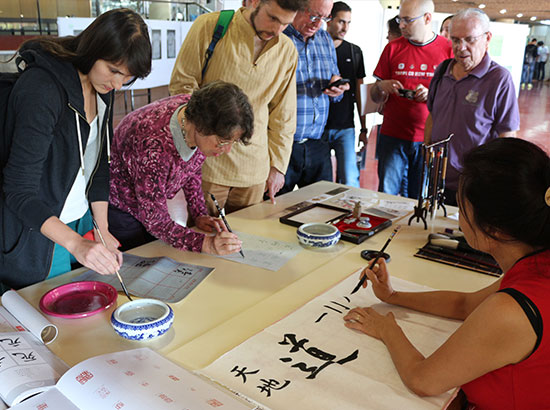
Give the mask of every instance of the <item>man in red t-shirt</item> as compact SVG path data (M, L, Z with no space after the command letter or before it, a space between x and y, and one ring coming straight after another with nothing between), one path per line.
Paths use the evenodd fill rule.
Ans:
M436 67L444 60L452 57L452 49L450 41L434 33L431 28L434 5L432 0L402 0L398 19L403 36L387 44L373 74L378 80L371 90L371 98L376 102L385 102L383 123L377 145L379 185L379 191L396 195L399 194L413 198L418 198L420 192L422 159L421 145L423 140L424 126L428 113L426 102L428 94L428 88Z

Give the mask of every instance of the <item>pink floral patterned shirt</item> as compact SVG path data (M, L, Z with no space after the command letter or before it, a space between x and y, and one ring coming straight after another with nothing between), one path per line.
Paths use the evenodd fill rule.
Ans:
M201 167L205 159L204 154L197 149L186 162L178 152L170 126L170 120L177 109L189 100L190 95L176 95L159 100L134 111L125 117L115 130L111 148L110 181L110 203L121 210L130 214L142 223L149 233L176 248L197 252L201 252L204 235L173 222L168 211L166 200L172 199L182 188L187 201L189 214L195 219L199 216L208 214L201 187L202 179Z

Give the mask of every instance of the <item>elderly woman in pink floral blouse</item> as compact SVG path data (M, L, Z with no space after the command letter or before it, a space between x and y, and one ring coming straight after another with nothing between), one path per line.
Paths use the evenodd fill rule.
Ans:
M220 81L216 81L205 86L191 95L177 95L162 99L134 111L124 118L115 131L111 149L110 180L109 230L121 242L123 249L128 249L158 238L178 249L222 255L233 253L241 250L241 241L232 233L228 232L221 220L208 215L201 186L202 179L201 168L206 156L217 156L229 152L234 142L249 143L253 130L253 112L247 97L236 85ZM169 214L167 202L182 190L185 197L188 211L198 229L212 233L206 235L174 222Z

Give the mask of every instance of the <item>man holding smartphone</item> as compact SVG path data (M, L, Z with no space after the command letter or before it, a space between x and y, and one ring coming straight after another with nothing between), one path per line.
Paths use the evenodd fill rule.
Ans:
M337 86L331 84L341 78L336 61L336 54L332 40L329 34L321 28L322 22L329 22L332 8L333 0L310 0L307 8L297 13L292 24L283 31L294 43L298 52L298 63L296 71L297 101L297 123L290 161L285 177L285 183L279 194L292 191L296 185L302 187L321 180L332 181L332 168L330 160L330 150L327 143L321 139L328 115L330 101L341 101L342 93L350 87L348 83Z
M342 76L350 81L350 89L344 93L341 101L331 103L327 122L323 136L324 140L328 142L329 148L335 150L337 162L336 182L355 187L359 187L359 170L357 166L354 121L354 105L359 103L358 97L361 85L365 76L365 71L362 51L358 46L344 40L351 22L351 9L345 2L339 1L334 3L331 14L332 19L327 25L327 31L331 35L336 51L338 67ZM363 143L363 149L366 149L367 139L367 129L365 125L365 115L360 116L361 129L359 139Z
M428 88L436 67L444 60L452 57L452 50L450 41L434 33L431 28L434 5L433 0L402 0L398 18L402 36L386 45L374 73L377 81L371 90L371 97L376 103L385 102L383 123L377 143L379 187L379 191L395 195L399 194L413 198L418 198L421 185L421 169L423 161L421 147L424 136L424 126L428 113L426 103L428 95Z

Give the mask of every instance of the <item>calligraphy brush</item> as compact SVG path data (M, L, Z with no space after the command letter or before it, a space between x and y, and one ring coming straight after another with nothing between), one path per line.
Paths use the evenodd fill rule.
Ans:
M470 262L468 263L473 263L477 265L482 265L488 267L486 268L500 269L500 266L496 265L492 263L474 258L469 257L459 252L454 251L454 250L442 247L431 245L426 246L428 247L420 248L424 251L427 251L436 255L440 255L443 254L451 257L459 261L463 261L465 263Z
M117 277L124 292L128 299L131 301L133 300L128 292L126 287L121 277L118 268L115 272ZM92 218L93 225L97 232L101 242L102 242L103 246L107 247L105 242L98 225L94 218L93 220Z
M368 265L368 269L372 270L378 258L380 258L391 241L395 236L401 227L398 225L390 235L389 237L381 249L373 259L369 266ZM365 282L367 279L366 273L360 280L354 289L352 290L351 294L352 294L356 293L359 289Z
M219 205L219 204L217 200L213 194L208 192L211 198L215 205L217 210L229 232L233 233L233 232L228 223L225 217L224 211ZM245 257L241 247L241 249L239 252L243 259Z

